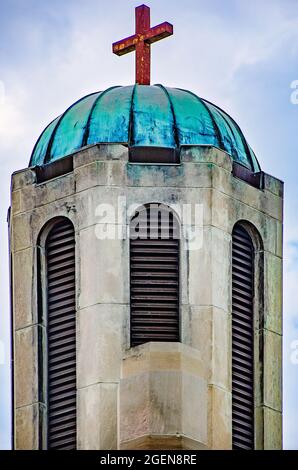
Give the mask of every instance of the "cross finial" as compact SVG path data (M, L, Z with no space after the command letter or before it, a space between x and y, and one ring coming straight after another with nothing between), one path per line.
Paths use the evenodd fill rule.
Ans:
M135 34L127 38L114 43L113 46L113 53L120 56L133 51L136 51L136 83L142 85L150 85L150 76L151 44L160 40L173 34L173 27L170 23L165 22L154 27L150 28L150 8L144 4L136 8L135 12L136 30Z

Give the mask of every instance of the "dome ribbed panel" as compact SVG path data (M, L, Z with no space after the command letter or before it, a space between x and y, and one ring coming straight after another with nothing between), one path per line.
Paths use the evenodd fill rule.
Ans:
M212 114L221 135L222 141L222 148L232 156L233 160L253 171L259 171L259 165L251 156L250 150L240 129L233 119L219 108L211 103L204 100L204 102Z
M258 161L256 156L254 152L250 146L248 144L248 147L252 163L253 163L253 167L255 172L260 172L261 170L261 168Z
M174 135L174 120L170 102L166 93L160 88L156 86L142 86L136 88L134 95L132 107L132 132L130 145L143 146L176 147Z
M39 139L37 142L32 154L29 165L30 166L44 165L44 160L47 150L50 141L54 130L60 118L60 116L59 116L44 130Z
M208 102L204 102L212 114L217 124L217 126L221 136L222 145L222 149L226 151L233 157L237 157L236 146L236 142L232 130L217 108Z
M228 125L232 131L234 138L234 144L235 160L245 166L248 166L248 153L248 149L246 145L245 147L245 141L238 128L234 121L226 114L224 113L220 110L218 110L218 111L228 124ZM249 166L251 169L251 162L249 161L250 165Z
M219 146L220 144L218 140L212 119L206 108L199 98L183 90L171 88L167 88L172 104L175 115L178 135L180 145L210 145Z
M95 93L84 98L71 107L63 116L55 133L50 150L50 161L54 161L81 148L83 144L83 138L88 120L89 114L94 102L101 93Z
M128 143L131 103L133 90L134 86L128 86L126 87L117 87L110 89L103 93L96 103L92 111L89 126L89 133L87 143L89 145L101 142L104 143Z

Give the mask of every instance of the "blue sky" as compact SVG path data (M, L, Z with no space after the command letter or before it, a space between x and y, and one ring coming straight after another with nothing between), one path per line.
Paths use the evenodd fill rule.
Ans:
M291 83L298 78L298 0L224 0L149 0L145 3L151 7L152 25L166 20L174 24L175 36L152 46L152 82L189 89L222 107L236 119L256 153L263 170L285 181L284 292L284 448L298 449L298 366L291 358L293 341L298 340L298 201L297 180L298 140L297 136L298 106L291 102ZM10 173L27 166L33 146L43 128L73 102L83 95L118 84L124 85L134 82L134 58L132 53L119 59L111 53L111 43L134 33L134 7L142 3L134 0L50 0L0 0L0 238L0 385L0 448L8 448L10 439L9 416L10 403L9 390L9 316L6 215L9 204Z

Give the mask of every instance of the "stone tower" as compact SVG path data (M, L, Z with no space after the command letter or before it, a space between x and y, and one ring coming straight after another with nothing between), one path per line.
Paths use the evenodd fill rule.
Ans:
M16 449L280 449L282 445L281 351L282 347L282 253L283 183L262 171L255 156L235 121L218 107L186 90L137 83L132 86L117 86L82 98L46 128L34 148L29 167L13 174L9 226L10 232L14 383L14 445ZM157 230L153 236L148 228Z

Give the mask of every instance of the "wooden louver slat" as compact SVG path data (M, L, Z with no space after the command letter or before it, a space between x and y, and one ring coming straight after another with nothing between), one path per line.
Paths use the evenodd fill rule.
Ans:
M232 439L233 449L254 450L254 369L253 312L254 268L254 250L251 238L244 228L239 225L234 228L232 239Z
M177 218L166 208L160 207L154 211L148 207L137 213L139 236L133 239L131 230L130 247L130 291L131 313L131 345L135 346L150 341L174 342L179 340L179 228Z
M70 221L64 220L55 225L49 233L46 244L47 288L47 309L48 313L47 328L48 362L48 424L47 433L48 449L67 450L76 449L76 317L75 294L75 243L74 230Z

